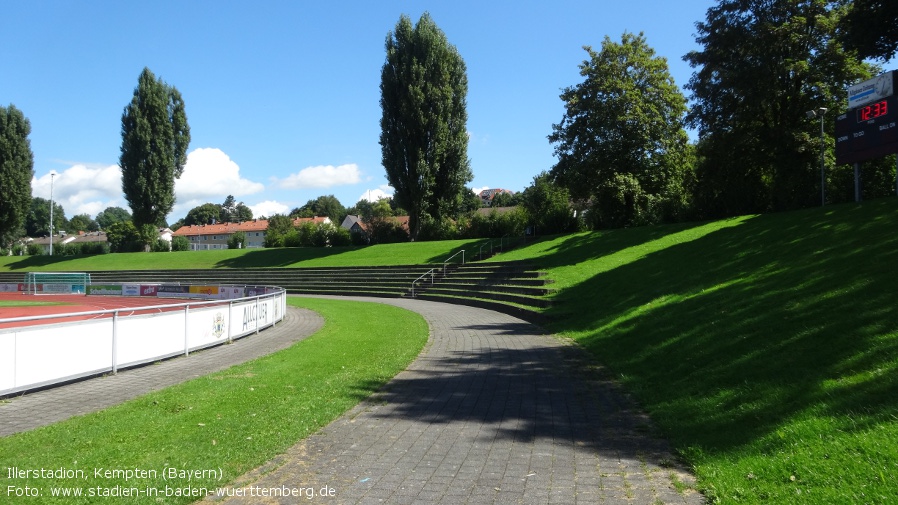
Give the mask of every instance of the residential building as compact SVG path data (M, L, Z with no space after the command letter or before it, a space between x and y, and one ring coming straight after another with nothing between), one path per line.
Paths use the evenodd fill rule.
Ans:
M216 250L228 248L228 241L234 233L243 232L246 237L246 243L241 246L245 248L264 248L265 236L268 226L268 220L260 219L235 223L219 223L215 224L183 226L174 232L172 236L185 236L191 244L191 250ZM293 222L293 227L298 227L307 222L317 223L331 223L330 219L326 217L316 217L312 218L296 218Z
M486 189L480 192L478 195L481 199L484 206L490 206L493 199L497 194L507 194L512 195L516 194L512 191L500 188L495 188L491 189Z

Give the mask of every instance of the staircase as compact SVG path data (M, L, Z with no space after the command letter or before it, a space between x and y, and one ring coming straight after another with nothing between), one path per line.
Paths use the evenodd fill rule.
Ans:
M420 299L476 306L499 311L533 322L543 323L545 319L539 311L552 305L547 296L555 292L549 286L554 282L525 262L490 262L448 266L445 276L438 276L433 283L428 280L416 286L414 296Z

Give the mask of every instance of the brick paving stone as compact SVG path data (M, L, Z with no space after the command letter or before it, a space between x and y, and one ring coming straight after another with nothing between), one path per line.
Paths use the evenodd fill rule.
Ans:
M685 469L670 465L675 460L663 440L653 437L649 419L639 413L617 387L594 370L584 350L521 320L488 310L409 299L347 298L389 304L421 313L429 323L432 336L419 357L383 389L277 459L278 468L252 471L236 481L242 486L329 486L336 489L336 497L314 499L310 503L377 504L551 504L597 503L620 504L662 503L701 504L704 498L696 492L678 493L673 488L670 475L687 484L695 481ZM230 505L254 502L250 499L235 498L223 501ZM290 503L286 498L272 503Z

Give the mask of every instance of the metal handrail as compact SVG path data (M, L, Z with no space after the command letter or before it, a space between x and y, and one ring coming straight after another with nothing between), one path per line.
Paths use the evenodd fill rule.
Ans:
M427 272L423 274L413 281L411 287L411 295L414 299L415 295L415 286L417 282L429 275L431 276L431 284L434 285L434 277L435 277L434 273L436 269L432 268Z
M493 246L493 239L490 239L490 240L480 246L478 253L478 258L479 260L483 260L483 253L482 253L484 246L485 248L488 244L490 247L490 253L492 256L493 249L492 244Z
M465 263L465 250L463 249L446 259L443 263L443 274L445 277L446 271L446 269L448 262L460 254L461 254L462 258L461 259L461 264L464 265Z

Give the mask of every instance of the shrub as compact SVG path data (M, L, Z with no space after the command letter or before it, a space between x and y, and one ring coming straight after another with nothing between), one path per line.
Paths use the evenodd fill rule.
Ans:
M336 227L334 232L330 239L330 245L334 247L344 247L349 246L354 244L353 238L348 230L344 228L340 227Z
M299 237L299 246L306 247L310 247L314 245L314 236L317 229L317 225L311 222L304 222L297 230Z
M144 247L141 241L138 231L131 221L115 223L107 228L106 233L110 246L110 250L114 252L130 252L143 251Z
M29 244L27 247L27 254L31 256L39 256L44 254L44 250L43 247L37 244Z
M514 209L499 213L495 208L486 214L477 213L472 217L467 231L467 235L472 238L498 238L506 236L518 236L523 235L527 225L527 214L521 207L515 207Z
M238 249L246 247L246 237L245 232L241 231L237 231L229 237L228 242L227 240L228 249Z
M190 250L190 242L186 237L182 236L175 236L172 239L171 247L172 245L172 251L186 251Z
M418 240L427 241L452 240L458 238L458 233L455 222L448 218L443 218L440 222L429 216L425 216L422 220L418 237Z
M289 231L282 236L283 244L281 247L301 247L303 246L301 234L300 235L299 231L294 229Z
M352 245L360 246L364 246L370 243L368 235L366 232L358 230L355 230L348 232L350 235L350 240Z
M336 227L331 223L320 223L315 229L312 238L313 245L316 247L325 247L329 245L332 237L336 232Z
M171 244L167 241L161 238L156 238L151 245L152 252L171 252Z
M404 229L400 223L388 217L383 218L379 217L374 217L367 222L368 235L371 244L379 244L405 242L409 242L409 237L408 232Z

